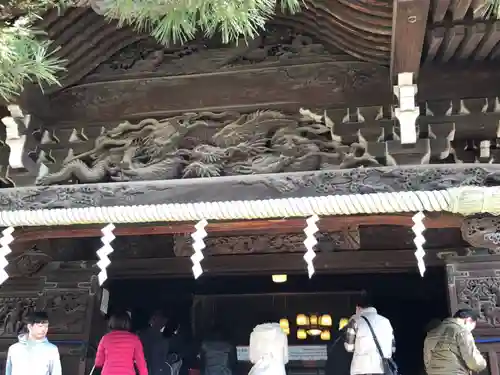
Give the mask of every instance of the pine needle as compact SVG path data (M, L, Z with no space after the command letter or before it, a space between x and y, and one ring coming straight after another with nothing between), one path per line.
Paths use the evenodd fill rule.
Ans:
M500 0L487 0L480 8L475 11L482 13L484 16L484 18L491 19L498 19L500 15Z
M106 0L107 16L113 19L117 19L120 25L128 24L133 26L141 32L148 32L164 45L183 43L194 38L196 32L201 32L209 38L220 32L223 43L235 42L242 38L255 38L264 27L266 22L275 14L278 5L283 12L297 13L300 9L302 0L284 0L277 4L277 0Z
M264 27L266 22L272 18L278 7L283 12L295 13L300 11L302 0L277 0L103 0L107 18L118 20L119 25L130 25L142 32L148 32L163 45L183 43L193 39L200 31L209 38L220 33L223 43L236 42L242 38L247 39L255 38ZM64 62L54 56L54 51L49 49L50 43L42 34L32 28L33 22L37 19L49 8L74 5L74 0L0 0L0 98L9 102L22 92L26 82L37 83L41 88L46 84L58 84L58 75L63 69ZM495 0L497 7L500 0Z

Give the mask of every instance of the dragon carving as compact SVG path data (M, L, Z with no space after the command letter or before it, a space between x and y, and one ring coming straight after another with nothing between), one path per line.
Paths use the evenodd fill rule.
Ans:
M378 162L366 152L366 143L360 135L358 142L348 145L342 143L342 139L334 134L334 124L326 114L318 115L302 108L296 116L270 110L244 114L229 112L215 113L209 112L189 113L161 120L147 119L135 124L124 122L98 136L92 149L66 160L60 170L40 177L37 184L46 185L80 182L89 183L115 181L154 180L288 172L324 169L335 169L362 166L378 166Z

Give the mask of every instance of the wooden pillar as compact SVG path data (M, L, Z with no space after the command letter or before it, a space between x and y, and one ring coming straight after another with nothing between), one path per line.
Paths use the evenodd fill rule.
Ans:
M50 341L57 345L60 352L63 371L63 375L84 375L88 374L93 363L97 343L105 329L103 314L99 313L101 300L101 290L98 286L94 267L88 262L52 262L39 272L28 277L15 277L6 282L0 291L0 372L4 371L5 359L9 345L17 341L17 333L24 325L23 320L30 311L37 310L47 311L50 320L49 337Z
M489 361L489 375L499 375L500 339L500 247L497 238L497 231L500 235L500 218L494 217L473 217L464 219L461 229L463 239L471 246L466 249L466 256L455 256L447 257L446 262L447 279L450 311L452 315L458 309L468 307L476 310L481 315L474 333L481 351Z

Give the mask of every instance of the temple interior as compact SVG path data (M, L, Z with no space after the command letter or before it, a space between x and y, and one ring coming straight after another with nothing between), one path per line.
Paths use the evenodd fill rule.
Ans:
M227 337L238 347L247 347L250 333L254 326L265 321L276 321L287 318L290 325L289 346L326 347L328 360L290 361L289 374L339 374L348 373L349 355L345 352L341 341L333 345L338 335L338 323L341 318L348 317L353 313L356 296L363 292L368 293L379 313L390 319L394 328L397 347L395 358L403 374L419 374L423 372L422 353L423 341L427 327L433 319L446 317L448 309L444 268L428 268L424 278L417 273L392 273L337 275L315 275L311 280L305 275L289 275L285 283L274 283L271 276L235 276L215 277L203 276L197 280L189 279L154 279L111 280L110 287L109 313L118 310L128 310L132 313L134 330L139 330L147 326L148 316L155 310L162 309L170 317L170 331L178 327L195 348L211 326L225 324ZM308 336L300 341L297 337L296 316L300 314L326 314L332 316L331 340L323 340L318 336ZM239 365L242 374L249 369L243 359Z

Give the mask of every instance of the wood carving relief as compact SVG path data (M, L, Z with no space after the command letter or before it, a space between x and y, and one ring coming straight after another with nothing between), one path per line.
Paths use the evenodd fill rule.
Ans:
M500 324L500 277L486 277L484 278L475 278L459 281L457 288L458 301L459 305L467 306L477 311L480 315L480 323L486 324L492 326L496 326Z
M17 336L20 331L24 326L24 321L28 314L36 309L37 305L37 298L11 297L4 297L0 299L0 336Z
M500 254L500 218L496 217L473 217L464 219L461 228L462 236L464 240L475 248L470 250L471 254Z
M9 261L9 268L15 268L16 276L31 277L39 273L48 265L52 258L48 255L39 250L35 245L30 250L26 251L15 257Z
M209 237L205 239L206 247L203 254L210 255L244 254L259 253L305 252L304 244L305 234L281 234L279 235L259 235L219 237ZM318 244L315 250L319 251L352 250L360 249L360 236L358 228L347 228L344 232L322 233L317 236ZM191 256L193 252L192 247L192 240L190 236L176 236L174 249L176 256Z
M438 161L449 156L449 141L443 138L444 142L434 142L435 152L431 151L431 144L412 153L406 149L398 148L388 152L388 144L397 148L393 141L387 142L384 136L366 138L360 131L355 138L344 139L335 133L335 124L327 114L318 115L308 110L301 110L299 114L293 115L269 110L245 114L230 112L214 113L210 112L190 113L162 120L148 119L135 124L125 122L97 137L94 147L75 156L72 149L60 166L52 165L52 172L40 177L36 183L43 185L74 183L89 183L115 181L156 180L295 172L300 171L329 170L396 165L400 162L409 162L410 158L417 164L430 162L434 154Z
M80 333L84 330L84 326L86 319L87 306L91 297L90 297L88 292L78 292L62 293L52 294L50 291L46 296L42 297L41 304L41 309L48 313L52 323L51 326L51 332L55 334L64 333L64 334L75 333Z
M296 33L292 29L276 27L269 29L256 39L249 42L241 41L236 48L223 45L217 40L202 41L190 43L174 48L167 48L160 46L152 40L142 40L123 49L97 68L93 73L86 77L86 81L92 81L101 76L146 73L163 73L167 75L178 75L204 73L232 70L240 70L246 66L256 64L268 66L283 65L291 62L298 63L306 60L327 61L335 57L326 51L323 45L314 41L312 37Z

